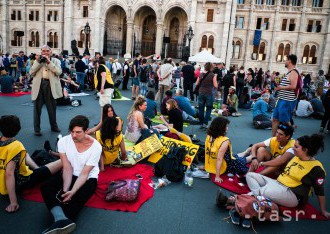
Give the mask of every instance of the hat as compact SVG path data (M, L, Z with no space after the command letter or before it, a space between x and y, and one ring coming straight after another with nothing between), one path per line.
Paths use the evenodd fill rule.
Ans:
M236 87L234 86L230 86L229 89L232 89L236 91Z

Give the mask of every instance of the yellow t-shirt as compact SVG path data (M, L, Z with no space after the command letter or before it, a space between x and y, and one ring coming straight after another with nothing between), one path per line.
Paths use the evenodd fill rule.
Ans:
M295 141L294 139L290 139L288 142L284 147L280 147L280 143L277 141L276 137L272 137L270 140L270 146L269 144L270 151L272 155L273 158L275 158L280 155L283 155L289 148L293 148L294 146Z
M96 134L96 138L97 140L102 146L104 157L104 165L108 165L114 162L117 158L119 153L120 145L121 141L123 140L123 136L121 133L114 138L113 144L111 144L111 140L109 139L107 139L105 143L102 140L100 131L97 131Z
M6 181L5 177L6 169L7 164L17 155L20 153L19 168L19 173L23 176L28 176L33 173L32 172L28 167L25 162L26 151L22 143L17 140L15 140L7 145L3 146L0 147L0 194L6 195L8 192L6 186Z
M215 139L212 139L211 136L207 135L205 143L205 170L210 173L215 174L216 174L216 168L218 152L223 142L228 141L229 141L229 147L231 147L230 142L228 137L221 136ZM220 175L225 173L227 168L227 163L224 158L223 158L220 170Z

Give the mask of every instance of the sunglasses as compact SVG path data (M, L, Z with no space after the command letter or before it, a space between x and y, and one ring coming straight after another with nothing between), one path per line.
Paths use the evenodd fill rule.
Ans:
M288 126L281 124L278 126L278 128L283 129L287 129L288 127Z

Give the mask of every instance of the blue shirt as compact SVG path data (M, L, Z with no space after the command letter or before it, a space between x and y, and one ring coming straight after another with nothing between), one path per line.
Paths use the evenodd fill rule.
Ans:
M155 116L155 110L157 110L157 103L153 100L146 98L147 105L147 109L143 112L145 117L152 118L156 117Z
M18 64L18 67L22 68L23 66L24 68L24 57L20 57L18 56L16 60L17 60Z
M13 91L13 86L12 88L13 83L13 79L10 76L6 75L1 77L0 78L1 92L4 93L12 93Z
M183 96L175 96L174 98L176 101L178 105L181 110L186 112L188 115L195 116L196 114L196 110L192 107L188 98Z
M261 114L266 116L270 118L269 114L267 112L268 108L268 104L264 100L260 99L254 104L253 109L253 118L254 118L259 115L261 115Z

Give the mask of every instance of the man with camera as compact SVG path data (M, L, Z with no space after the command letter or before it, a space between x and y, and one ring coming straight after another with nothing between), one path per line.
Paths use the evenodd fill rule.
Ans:
M32 66L30 70L30 75L34 77L33 80L31 97L34 102L34 130L36 136L41 136L40 123L40 118L42 110L42 107L45 103L47 109L52 132L60 132L56 120L56 99L57 99L63 96L59 76L62 72L61 66L61 62L55 58L51 58L52 52L50 46L44 45L41 49L41 54L37 54L36 59Z

